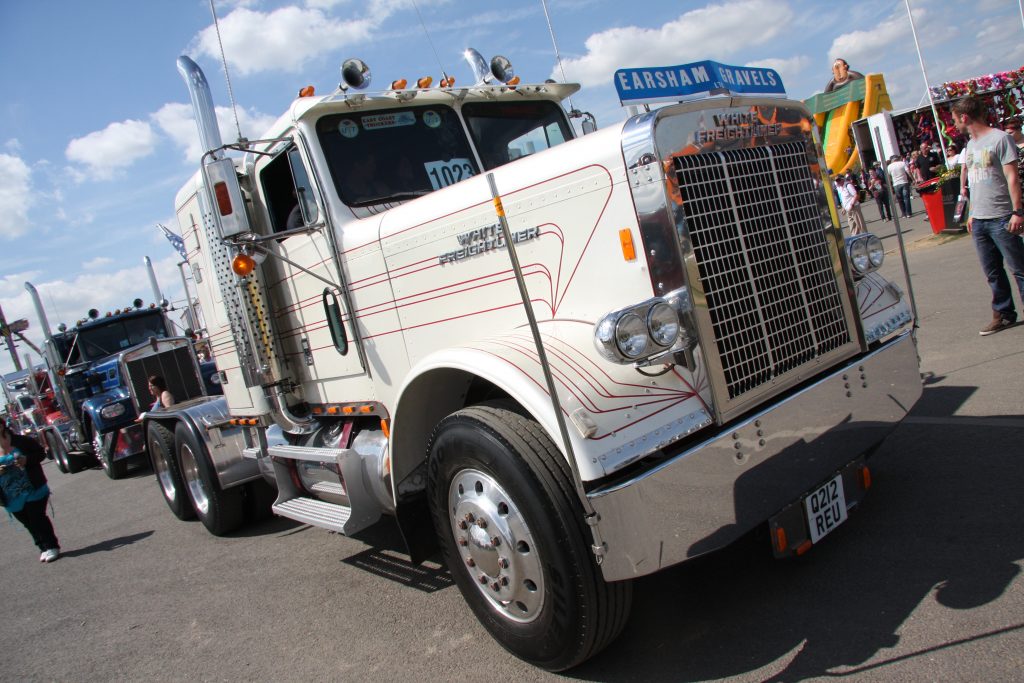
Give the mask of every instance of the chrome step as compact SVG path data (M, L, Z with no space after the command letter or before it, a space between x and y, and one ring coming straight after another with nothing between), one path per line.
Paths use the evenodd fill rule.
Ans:
M306 497L297 497L273 505L272 509L275 514L301 522L341 533L345 532L345 524L351 515L351 508Z
M310 447L290 445L275 445L268 448L269 455L275 457L333 464L337 464L340 457L348 453L347 449Z
M347 493L344 487L339 483L327 481L321 481L312 484L308 487L310 491L314 493L341 496L346 496Z

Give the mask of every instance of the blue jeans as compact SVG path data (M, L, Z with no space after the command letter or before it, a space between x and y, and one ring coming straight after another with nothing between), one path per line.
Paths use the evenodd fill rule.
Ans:
M972 224L972 233L983 271L992 291L992 309L1006 319L1015 321L1017 317L1013 300L1011 287L1004 268L1004 261L1016 281L1019 293L1024 301L1024 240L1021 236L1011 234L1008 230L1009 216L1001 218L989 219L974 218Z
M901 213L904 218L912 216L911 198L910 191L910 185L907 183L894 185L894 194Z

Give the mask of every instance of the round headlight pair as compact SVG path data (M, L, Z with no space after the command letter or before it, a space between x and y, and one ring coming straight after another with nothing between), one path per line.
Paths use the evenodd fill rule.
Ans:
M884 261L884 248L880 239L872 234L849 238L847 246L852 265L857 273L863 275L878 269Z
M100 411L101 418L110 419L121 416L126 412L126 406L122 403L116 403L105 406Z
M638 307L619 315L609 315L598 324L595 333L598 348L608 356L618 355L627 360L636 360L671 347L676 343L681 332L681 324L679 315L673 307L663 301L657 301L648 308Z

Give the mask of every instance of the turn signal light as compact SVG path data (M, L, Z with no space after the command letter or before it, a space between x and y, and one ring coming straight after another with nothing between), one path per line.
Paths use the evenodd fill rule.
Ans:
M239 253L232 259L231 267L233 272L242 277L247 276L253 272L256 264L254 259L247 254Z
M417 87L421 89L425 89L430 87L433 81L432 77L426 76L417 80Z
M398 79L391 82L390 90L401 90L407 87L407 79Z

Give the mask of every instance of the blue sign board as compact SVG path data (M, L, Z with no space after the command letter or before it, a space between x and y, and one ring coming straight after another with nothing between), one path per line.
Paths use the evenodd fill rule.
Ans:
M784 96L785 92L781 78L777 71L769 68L733 66L707 60L677 66L651 67L620 69L615 72L615 85L621 104L676 101L699 98L715 94L750 94Z

